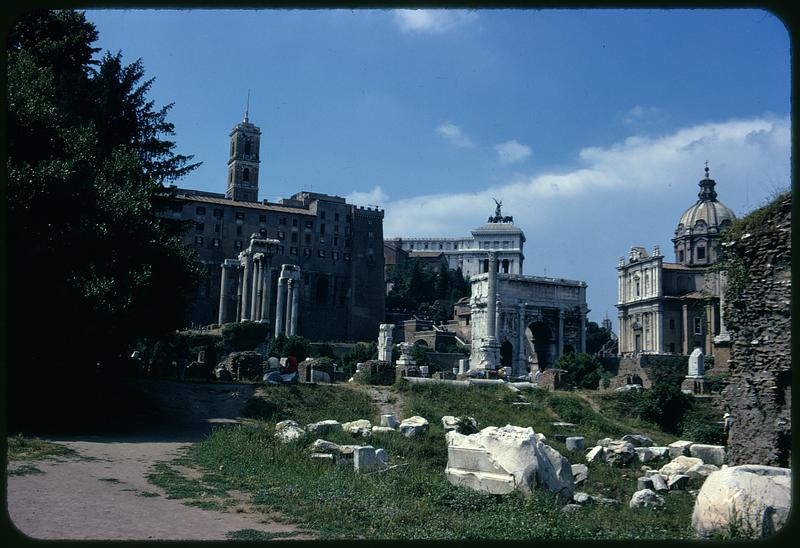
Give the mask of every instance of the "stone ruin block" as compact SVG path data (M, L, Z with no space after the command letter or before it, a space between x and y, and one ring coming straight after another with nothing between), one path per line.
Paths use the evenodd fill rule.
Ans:
M547 389L549 391L559 390L568 388L566 370L552 368L544 370L539 378L538 384L539 388Z

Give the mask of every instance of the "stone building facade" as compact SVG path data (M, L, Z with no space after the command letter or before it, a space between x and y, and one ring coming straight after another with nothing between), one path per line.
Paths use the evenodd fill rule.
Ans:
M348 340L373 340L384 317L383 210L347 204L344 198L320 193L300 192L276 203L258 202L259 129L246 119L231 131L227 194L169 187L172 206L160 215L189 222L193 225L184 237L186 245L197 252L197 259L208 273L200 288L190 314L190 324L202 326L245 319L264 321L275 327L279 281L284 265L295 265L300 269L296 289L298 301L296 333L315 341ZM258 259L263 295L267 302L252 316L250 307L242 316L240 289L254 287L252 278L246 283L240 282L241 254L250 247L252 237L272 241L270 251ZM233 271L225 279L232 286L220 293L225 260Z
M732 465L755 464L789 467L791 462L791 349L791 298L791 194L779 198L761 212L757 222L747 219L749 226L726 250L731 268L731 288L726 306L732 342L730 362L730 381L723 393L723 400L731 416L728 440L728 463Z
M511 367L513 375L520 376L528 372L552 368L555 362L562 354L570 352L586 352L586 282L545 277L512 275L499 272L500 266L496 261L496 273L488 272L471 277L470 318L472 351L470 369L485 369L483 362L495 362L495 367ZM480 347L489 345L487 352L497 351L497 356L486 358Z
M471 237L457 238L399 238L387 239L385 243L389 253L396 249L407 253L408 258L428 258L433 253L442 253L446 259L450 269L461 269L464 276L468 278L474 275L487 272L487 254L490 250L496 252L500 263L501 272L510 274L521 275L523 270L525 236L523 230L513 225L513 217L501 215L501 202L497 202L495 213L487 222L471 231Z
M619 356L633 356L644 354L675 354L688 355L698 346L708 356L717 356L717 365L727 362L730 338L719 310L725 284L725 275L711 267L720 260L720 232L735 219L733 212L717 199L716 182L710 178L706 167L706 177L699 182L700 190L697 201L682 214L673 237L675 263L666 262L657 245L651 254L642 246L632 246L627 260L620 256L618 267Z

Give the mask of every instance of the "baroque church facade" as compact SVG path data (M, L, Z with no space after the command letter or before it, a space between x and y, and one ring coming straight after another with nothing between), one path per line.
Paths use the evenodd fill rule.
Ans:
M666 354L689 355L694 348L699 348L708 356L718 355L722 363L728 360L730 341L721 312L721 303L724 298L725 274L711 267L721 260L720 239L722 230L736 218L733 212L717 199L716 184L705 167L705 176L698 184L700 188L697 201L681 215L672 239L675 262L666 262L657 245L650 255L644 247L632 246L627 260L620 256L617 268L618 282L619 356L628 356L647 354Z
M189 222L193 226L184 235L185 244L196 252L197 258L207 273L190 312L190 325L206 326L244 320L258 321L272 326L286 321L287 316L280 306L283 273L291 272L294 309L295 333L316 341L373 340L384 317L383 210L347 204L345 198L320 193L300 192L274 203L258 201L261 129L250 122L246 113L243 121L235 125L230 134L226 192L220 193L173 187L168 188L171 206L159 215ZM243 294L254 297L252 303L242 298ZM258 252L254 263L254 243Z

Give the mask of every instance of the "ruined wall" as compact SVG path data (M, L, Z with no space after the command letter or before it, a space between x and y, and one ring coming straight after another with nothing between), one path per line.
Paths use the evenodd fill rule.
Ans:
M769 205L753 213L732 227L726 248L729 285L726 293L725 320L732 337L730 364L731 380L723 395L732 419L728 442L728 463L734 466L747 463L787 467L790 463L791 433L791 211L791 195L783 195Z

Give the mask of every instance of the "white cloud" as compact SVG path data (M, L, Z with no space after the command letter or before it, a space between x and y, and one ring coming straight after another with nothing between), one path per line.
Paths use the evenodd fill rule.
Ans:
M393 21L403 32L416 33L428 32L439 33L447 31L477 18L477 13L471 11L455 10L406 9L399 9L393 11Z
M355 191L346 196L347 203L364 206L373 205L378 205L382 207L389 199L389 195L385 193L381 186L376 186L368 192L359 191Z
M623 122L630 125L637 124L644 122L651 122L658 121L661 117L661 110L656 107L644 107L640 105L637 105L633 107L623 115Z
M515 216L516 223L529 233L549 225L554 227L567 216L580 222L596 207L614 207L614 203L637 196L637 203L658 208L660 200L670 196L682 203L693 199L696 182L702 178L704 162L709 161L712 177L718 180L721 199L731 208L744 207L744 188L753 189L750 198L757 201L759 188L765 184L790 183L791 129L789 119L765 117L695 125L659 137L634 136L606 147L591 147L581 150L574 166L563 170L520 176L501 184L481 190L428 195L389 201L379 186L372 190L382 198L370 203L381 203L385 209L384 233L387 237L402 236L464 236L493 211L493 196L504 201L504 214ZM465 137L457 126L445 124L436 130L448 139L457 140ZM687 189L678 193L669 190L676 186Z
M500 163L505 164L510 164L523 161L531 155L531 148L514 140L509 141L493 146L497 152Z
M463 130L458 126L449 122L442 124L436 128L436 132L446 140L453 145L462 148L469 148L474 147L473 143Z

